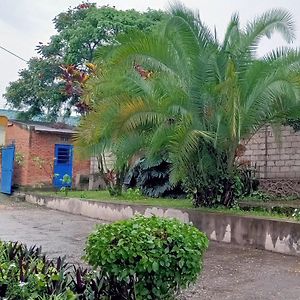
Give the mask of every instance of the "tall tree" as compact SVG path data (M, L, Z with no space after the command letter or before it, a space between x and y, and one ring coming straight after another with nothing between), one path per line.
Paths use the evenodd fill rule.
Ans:
M276 9L265 12L242 28L237 14L233 15L228 25L224 40L220 41L203 23L198 14L178 4L171 8L171 17L159 30L151 34L135 33L127 36L127 43L123 42L108 58L106 72L101 71L90 83L89 89L95 102L93 112L83 119L77 143L86 149L94 145L100 149L109 145L117 157L117 165L125 164L135 155L143 153L148 157L167 156L172 165L171 177L174 182L182 181L189 193L193 194L196 205L213 205L217 203L230 206L241 186L237 169L237 158L243 140L248 138L267 123L277 124L289 117L299 116L300 110L300 63L300 55L298 50L288 49L277 49L260 59L256 59L256 50L262 37L270 37L275 32L279 32L288 43L294 39L294 23L290 14L284 10ZM142 76L136 69L136 64L148 71L148 76Z
M80 94L72 92L64 88L66 71L71 64L76 71L90 73L85 64L92 61L96 50L102 47L116 44L116 36L120 34L136 30L140 30L145 32L149 31L165 18L166 14L161 11L149 10L143 13L132 10L122 11L109 6L103 6L98 8L95 4L89 3L83 3L74 8L59 14L53 21L57 34L50 38L50 42L46 44L40 43L36 49L39 56L30 60L26 69L20 71L18 80L10 83L4 96L11 107L27 111L22 117L44 116L50 120L55 120L59 113L63 114L70 114L72 109L82 112L82 106L80 103Z

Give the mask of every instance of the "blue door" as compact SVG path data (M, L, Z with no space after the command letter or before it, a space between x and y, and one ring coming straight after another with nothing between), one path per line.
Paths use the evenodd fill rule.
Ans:
M66 186L72 187L72 183L68 184L63 184L63 179L64 175L69 175L72 179L73 161L73 145L56 144L55 146L55 150L54 171L54 176L53 183L54 187L60 188Z
M14 144L9 146L5 147L2 148L2 166L1 187L1 191L2 193L11 194L12 192L13 178L14 164L15 152L15 148Z

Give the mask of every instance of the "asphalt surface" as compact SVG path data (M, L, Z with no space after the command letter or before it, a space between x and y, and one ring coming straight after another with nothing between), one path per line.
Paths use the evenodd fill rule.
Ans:
M300 300L300 258L249 248L243 248L225 244L211 242L205 257L204 270L199 280L178 298L185 300L207 299L218 300L228 299L233 300L245 299L250 300L262 299L269 300ZM20 241L29 245L37 244L43 246L43 250L53 257L67 255L68 261L80 263L83 254L84 244L87 236L97 223L101 223L101 221L42 208L22 202L16 202L0 194L0 239L5 240Z

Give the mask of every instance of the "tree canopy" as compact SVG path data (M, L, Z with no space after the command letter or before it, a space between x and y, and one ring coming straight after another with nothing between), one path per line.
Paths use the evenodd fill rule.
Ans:
M256 50L262 37L270 37L277 31L289 43L295 38L293 19L287 11L279 9L270 10L241 27L238 14L234 14L229 22L224 40L218 40L215 34L207 28L197 14L180 4L171 7L171 16L158 31L154 31L150 34L134 33L127 35L120 46L106 57L106 70L102 66L97 75L89 84L87 91L94 100L93 111L83 119L78 137L78 145L87 151L109 147L116 154L118 166L126 165L135 155L143 155L153 159L164 157L172 164L171 176L173 183L182 182L188 192L192 194L197 205L212 205L220 203L229 207L242 186L238 168L238 158L242 142L266 124L279 124L288 117L293 118L299 115L300 102L299 51L287 48L276 49L260 59L256 59ZM137 65L148 72L144 77Z
M58 115L70 114L72 109L78 110L77 104L80 102L80 94L70 93L65 88L65 81L63 77L63 73L66 66L73 65L80 71L89 73L85 65L87 62L91 62L94 58L95 51L101 47L116 44L116 36L122 33L127 33L131 31L137 30L145 32L149 31L166 17L166 13L161 11L149 10L145 12L139 12L132 9L124 11L108 6L97 7L96 4L88 3L83 3L56 16L53 21L57 34L51 36L49 43L45 44L40 42L36 49L38 56L29 60L27 68L19 72L19 80L10 83L4 95L9 105L13 108L26 111L23 117L44 116L50 120L55 120Z

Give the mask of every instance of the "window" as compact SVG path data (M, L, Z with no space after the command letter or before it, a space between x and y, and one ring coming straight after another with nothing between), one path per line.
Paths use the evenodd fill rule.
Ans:
M68 164L71 156L70 153L70 148L59 147L57 150L57 163L60 164Z

